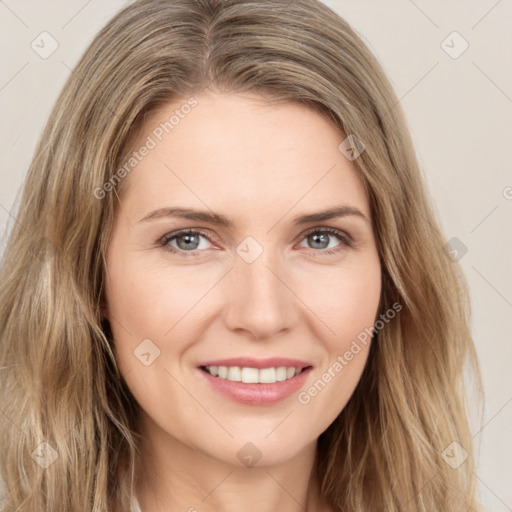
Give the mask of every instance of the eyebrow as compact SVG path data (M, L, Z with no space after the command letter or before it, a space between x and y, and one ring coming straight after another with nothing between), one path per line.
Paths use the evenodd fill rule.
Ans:
M223 215L211 212L187 208L180 208L165 207L150 212L137 222L145 222L162 218L181 218L191 220L204 222L229 228L233 228L233 222ZM344 205L327 209L314 213L309 213L296 217L293 221L293 225L299 225L349 216L359 217L367 223L370 223L368 217L357 208L350 206Z

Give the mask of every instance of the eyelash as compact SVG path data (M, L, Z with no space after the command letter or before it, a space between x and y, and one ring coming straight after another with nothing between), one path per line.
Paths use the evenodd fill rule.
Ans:
M194 229L190 228L164 235L158 242L158 245L164 250L175 254L182 255L186 258L194 257L198 257L201 250L186 251L169 246L169 242L183 235L189 234L202 236L212 243L207 233L199 229ZM336 237L341 243L337 248L320 250L310 249L315 253L321 253L318 255L329 255L337 253L341 251L343 247L353 248L353 239L346 233L337 229L327 227L325 228L314 228L305 233L301 240L312 234L321 233L327 233Z

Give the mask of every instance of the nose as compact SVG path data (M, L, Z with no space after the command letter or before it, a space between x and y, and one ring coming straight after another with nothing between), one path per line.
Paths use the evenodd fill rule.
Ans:
M299 318L298 309L298 300L293 291L293 287L289 277L280 265L266 256L265 250L256 261L249 263L238 257L235 261L234 268L230 274L226 287L227 300L224 315L225 322L228 328L233 331L246 332L256 339L269 339L285 333L293 328Z

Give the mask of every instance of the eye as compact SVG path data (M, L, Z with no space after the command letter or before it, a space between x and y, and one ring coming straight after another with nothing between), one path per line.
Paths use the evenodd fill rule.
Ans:
M186 229L176 232L167 234L158 241L158 244L166 250L187 257L196 257L200 255L198 253L208 248L207 243L201 243L201 237L211 243L207 233L200 230L190 229ZM312 244L312 249L320 249L313 251L321 255L332 254L342 251L344 247L353 247L352 239L347 233L333 228L315 228L301 236L305 241ZM330 245L329 239L337 238L340 243L334 246ZM176 245L172 245L175 241Z
M315 228L304 235L304 241L310 243L313 249L321 249L319 250L313 251L321 255L338 253L345 247L353 247L352 238L347 233L333 228ZM336 237L340 243L336 245L330 244L330 238L331 240Z
M179 253L186 257L193 257L198 256L198 254L194 254L193 251L206 249L205 244L201 244L201 237L209 240L207 234L203 231L191 229L186 229L178 232L167 234L158 242L164 249L175 253ZM170 243L176 241L177 247L174 246Z

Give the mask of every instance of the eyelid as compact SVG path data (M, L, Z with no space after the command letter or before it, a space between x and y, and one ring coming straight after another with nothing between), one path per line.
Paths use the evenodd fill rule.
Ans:
M210 231L202 228L184 228L164 234L162 237L157 240L157 243L164 246L171 240L180 236L185 235L189 233L194 234L198 234L202 236L207 239L211 243L213 243L210 238L213 238ZM188 251L179 251L186 253ZM179 249L174 249L177 251Z
M319 232L327 232L331 234L339 237L343 240L348 243L353 243L354 241L353 237L345 231L340 229L329 226L316 226L309 229L299 235L300 239L305 237L312 233Z

